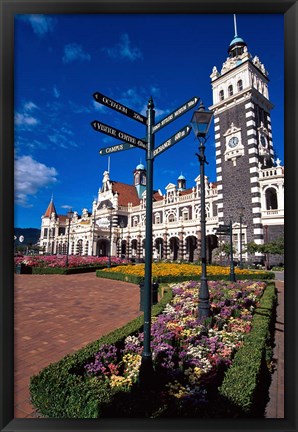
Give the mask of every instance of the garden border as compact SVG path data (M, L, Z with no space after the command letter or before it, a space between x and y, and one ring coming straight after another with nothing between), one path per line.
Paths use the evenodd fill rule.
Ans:
M30 379L30 387L31 401L41 415L52 418L99 418L101 404L107 404L112 396L111 390L97 384L96 380L87 380L77 373L87 362L91 360L102 344L119 342L129 335L141 329L143 324L143 315L140 315L129 323L70 355L66 356L58 362L51 364ZM219 398L224 408L221 413L232 412L232 417L257 416L259 411L256 407L258 401L258 391L261 387L262 379L261 372L267 360L272 344L272 324L274 320L274 313L276 302L276 294L275 283L270 281L266 287L259 306L255 311L252 329L245 340L245 344L236 354L232 365L229 369L219 390ZM152 316L158 315L172 298L172 290L168 288L160 302L152 307Z
M97 270L96 275L97 277L116 280L126 282L138 284L144 281L144 277L135 275L122 273L112 272ZM200 281L201 279L201 275L188 275L186 276L163 276L153 277L153 282L164 283L171 283L182 282L191 280ZM274 272L255 273L253 272L246 274L240 274L236 273L236 280L272 280L276 278ZM208 275L208 280L230 280L230 275L213 275Z

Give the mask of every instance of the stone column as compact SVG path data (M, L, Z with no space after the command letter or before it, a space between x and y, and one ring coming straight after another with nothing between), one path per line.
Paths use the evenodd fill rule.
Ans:
M184 235L183 228L182 228L178 235L179 235L179 246L178 255L179 259L183 260L185 257L185 248Z

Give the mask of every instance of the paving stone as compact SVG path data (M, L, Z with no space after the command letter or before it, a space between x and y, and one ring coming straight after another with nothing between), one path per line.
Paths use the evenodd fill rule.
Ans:
M14 387L15 403L14 418L35 418L38 417L30 403L29 386L30 377L37 374L43 368L108 333L140 315L139 306L140 299L139 286L129 283L97 278L94 273L73 275L15 275L15 339L14 343L15 369L15 383ZM284 282L276 281L278 295L277 318L276 323L274 357L278 366L272 376L272 381L269 391L269 402L266 408L266 418L284 418Z
M14 388L15 400L15 418L35 418L36 415L30 402L29 387L30 377L51 363L56 362L69 353L71 353L117 328L122 326L140 314L139 307L140 295L138 286L129 283L97 278L94 273L73 275L15 275L15 342L15 384Z

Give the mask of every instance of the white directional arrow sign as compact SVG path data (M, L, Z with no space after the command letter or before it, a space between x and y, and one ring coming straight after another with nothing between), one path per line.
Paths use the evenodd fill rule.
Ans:
M93 128L97 131L113 137L119 139L120 139L136 147L142 148L146 150L146 142L133 136L129 135L126 133L96 120L91 123L91 124Z
M158 131L162 128L178 118L189 110L193 108L198 103L199 99L198 97L194 97L188 101L169 115L159 122L154 125L153 128L153 133L157 132Z
M160 154L166 150L170 147L178 142L182 139L189 135L191 128L190 126L186 126L180 130L174 135L154 150L153 151L153 155L154 157Z
M147 121L147 118L140 114L112 99L98 92L95 92L93 96L94 98L97 102L107 106L125 115L141 123L146 125Z
M100 149L99 153L101 154L99 155L105 155L121 151L128 150L133 148L137 148L134 145L126 143L119 143L119 144L112 146Z

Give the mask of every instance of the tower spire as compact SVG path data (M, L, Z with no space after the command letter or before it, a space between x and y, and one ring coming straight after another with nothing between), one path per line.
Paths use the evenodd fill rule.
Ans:
M234 30L235 36L233 37L237 37L238 35L237 31L237 27L236 14L234 14Z

